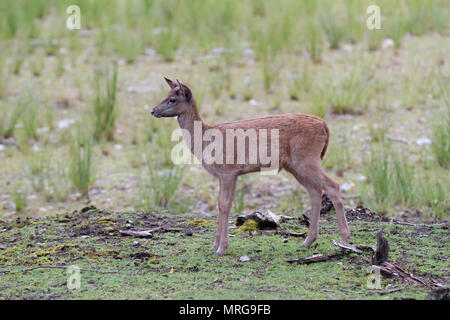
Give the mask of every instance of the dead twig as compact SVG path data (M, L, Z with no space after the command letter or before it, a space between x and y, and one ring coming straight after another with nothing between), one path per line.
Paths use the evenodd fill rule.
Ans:
M294 237L297 237L306 238L307 234L306 232L301 233L293 232L286 232L286 235Z
M0 274L14 273L17 272L28 272L40 269L68 269L69 266L55 266L41 265L43 266L38 266L30 268L15 270L0 270ZM105 271L93 269L89 269L79 268L80 271L97 273L106 274L111 274L122 275L133 276L137 275L137 273L133 274L127 273L121 273L117 271Z
M149 230L138 231L128 230L119 230L120 234L124 236L130 236L142 238L151 238L153 235L151 231Z
M289 263L308 264L318 262L328 261L333 260L342 256L344 255L340 252L338 253L334 253L326 255L318 254L313 255L309 257L303 258L293 259L287 260L285 261Z
M428 284L428 283L412 274L411 272L409 273L404 270L400 266L392 264L388 262L383 262L383 263L379 265L380 270L384 275L399 278L408 283L414 285L419 285L432 289L433 285Z
M362 251L356 248L356 247L349 244L346 244L339 241L336 241L333 239L330 241L335 245L343 249L352 251L356 253L362 253Z

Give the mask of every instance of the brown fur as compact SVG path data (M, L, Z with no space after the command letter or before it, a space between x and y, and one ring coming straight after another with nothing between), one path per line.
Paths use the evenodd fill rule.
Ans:
M171 90L167 96L151 113L157 117L170 117L177 116L180 127L187 130L193 137L194 121L202 121L203 134L207 129L217 129L223 133L224 141L224 154L225 156L226 137L225 130L230 129L257 129L279 129L279 162L277 166L279 170L284 169L291 173L307 190L311 199L312 209L310 231L302 246L310 246L316 239L318 235L318 224L320 212L322 192L326 192L335 206L342 241L348 243L350 233L347 225L340 193L339 186L335 181L326 175L321 166L321 160L326 152L330 135L328 127L324 120L313 115L301 114L292 114L274 115L252 119L222 123L211 126L203 122L198 112L196 103L189 88L185 84L175 83L166 78ZM244 164L237 164L236 158L237 154L235 142L234 164L207 164L202 161L204 168L211 174L219 179L220 188L219 195L219 215L216 239L212 249L216 251L216 255L223 255L228 245L228 218L235 192L236 180L240 175L261 170L264 166L259 163L249 164L247 156ZM270 151L270 134L268 134L267 147ZM192 138L190 149L194 152L194 142ZM203 141L203 149L211 142Z

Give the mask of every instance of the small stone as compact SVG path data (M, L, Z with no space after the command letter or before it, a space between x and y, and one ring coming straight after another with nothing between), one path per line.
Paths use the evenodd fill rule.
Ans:
M346 183L342 184L340 188L342 190L340 191L346 192L353 188L355 186L354 183L350 182L351 183Z
M388 38L384 39L381 45L382 48L385 49L392 47L394 47L395 43L392 39Z
M353 49L351 45L347 44L343 45L342 49L347 52L352 52Z
M427 138L420 138L416 140L417 145L421 146L424 145L429 145L431 144L431 140Z
M241 256L239 259L240 262L245 262L250 260L251 259L247 256Z

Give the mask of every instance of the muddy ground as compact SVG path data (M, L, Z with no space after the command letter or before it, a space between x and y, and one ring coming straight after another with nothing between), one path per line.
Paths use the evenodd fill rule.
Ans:
M361 254L349 252L328 261L306 264L288 263L287 260L308 257L314 254L330 254L341 250L330 242L339 238L334 210L322 214L319 240L310 249L298 248L303 238L290 236L307 232L305 220L300 218L284 221L278 230L250 231L241 232L232 226L229 249L223 257L215 257L209 250L213 242L216 225L215 218L167 211L153 212L113 212L87 207L82 210L50 217L18 219L10 222L0 221L0 299L425 299L433 287L448 285L450 277L449 238L448 223L399 223L391 219L382 217L365 208L346 209L352 235L351 242L357 246L376 246L376 234L381 230L389 242L390 251L388 260L421 279L429 286L413 285L395 277L382 277L381 289L370 289L367 284L371 274L366 270L371 266L371 250L365 250ZM80 267L80 289L69 289L67 285L68 273L66 267L73 265ZM144 238L123 235L124 231L151 230L153 236ZM236 221L234 216L230 226ZM249 260L241 258L248 255Z

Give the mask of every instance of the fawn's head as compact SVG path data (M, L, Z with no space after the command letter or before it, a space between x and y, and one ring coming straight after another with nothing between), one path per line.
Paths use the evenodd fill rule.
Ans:
M165 99L160 102L152 111L151 114L157 118L164 117L173 117L181 115L187 112L190 112L193 107L191 101L192 103L192 93L190 89L185 85L181 83L177 80L176 82L171 81L170 79L164 78L170 87L171 89Z

